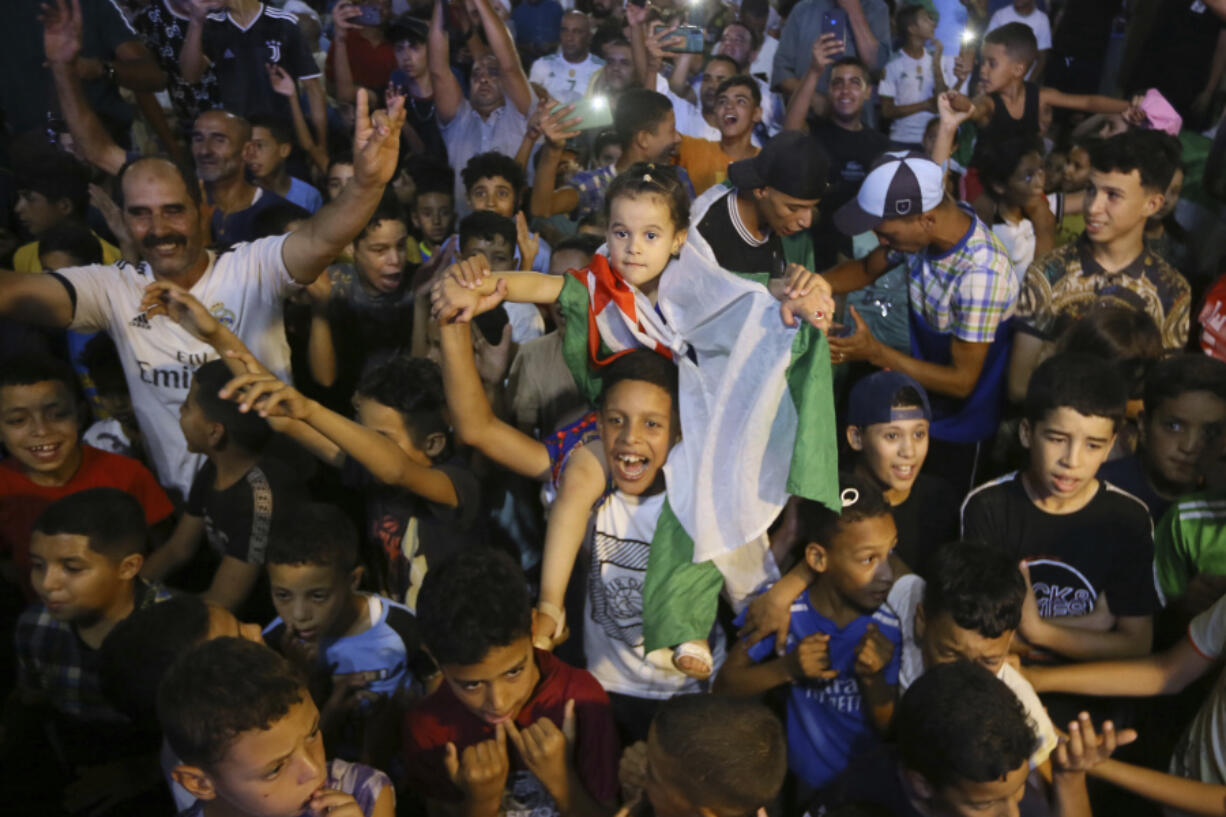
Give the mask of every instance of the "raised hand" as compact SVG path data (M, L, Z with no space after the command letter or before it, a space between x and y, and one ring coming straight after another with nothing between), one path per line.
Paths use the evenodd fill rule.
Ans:
M44 28L43 42L46 59L49 64L71 64L80 53L82 46L83 19L79 0L54 0L54 3L43 3L40 18Z
M1138 733L1130 728L1117 733L1111 720L1103 722L1101 738L1096 733L1088 712L1081 712L1077 721L1068 723L1068 735L1062 734L1058 745L1052 755L1053 771L1057 773L1083 773L1110 757L1117 747L1126 745L1136 740Z
M382 187L392 179L399 160L399 143L400 135L405 119L404 96L388 97L386 110L375 111L373 115L369 112L369 96L366 89L359 88L357 93L354 140L353 146L355 181L365 187Z
M569 782L571 763L571 747L575 734L574 700L570 699L565 705L564 718L561 730L549 717L542 717L521 731L509 720L506 725L507 734L526 766L550 793L564 791Z
M515 220L517 235L517 246L520 252L521 264L521 269L530 270L539 250L540 240L539 234L531 232L528 226L527 219L522 210L516 213Z
M175 322L201 341L211 344L223 328L221 324L194 295L176 284L166 281L156 281L146 286L140 306L147 318L164 316Z
M813 44L811 51L811 60L810 69L820 76L845 50L845 43L832 33L827 33L820 36Z
M345 32L359 29L361 26L351 21L363 14L360 6L346 0L340 0L332 10L332 15L335 27L338 32Z
M575 105L571 104L563 106L555 111L551 110L547 113L543 114L539 123L540 130L550 146L556 149L561 149L569 139L577 137L581 132L575 128L583 122L581 117L570 117Z
M878 630L875 624L869 622L863 636L855 648L855 654L856 658L854 672L859 677L864 678L882 673L889 663L894 653L894 644Z
M458 753L455 744L450 742L445 746L444 764L451 781L464 795L469 802L499 803L505 788L509 767L506 747L507 733L504 724L496 725L495 738L467 747L462 753Z
M824 633L815 633L803 639L790 657L793 662L793 675L799 680L830 680L838 677L838 671L832 667L829 651L829 635Z
M297 91L296 83L294 79L284 68L279 65L271 64L266 64L271 86L276 93L283 96L290 97L294 95Z

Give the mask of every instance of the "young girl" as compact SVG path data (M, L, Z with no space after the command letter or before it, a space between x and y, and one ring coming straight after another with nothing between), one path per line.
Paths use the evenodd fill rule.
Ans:
M711 622L697 610L713 610L713 605L687 601L686 591L711 593L710 582L690 582L691 564L734 551L749 543L766 550L758 541L783 504L788 455L765 457L766 447L778 444L779 416L794 423L784 432L789 450L797 438L795 419L786 403L788 372L810 373L790 365L794 334L774 324L764 338L728 345L745 328L762 326L762 286L735 278L686 246L689 200L672 166L638 163L614 180L606 193L607 255L596 254L588 268L562 276L491 273L484 264L468 262L453 266L434 287L434 316L441 321L466 320L505 299L538 303L560 302L566 318L565 357L583 392L593 401L600 391L599 368L630 349L647 347L673 359L682 367L682 437L689 445L678 445L669 456L668 473L683 476L668 479L668 497L682 529L683 543L653 541L653 556L643 596L667 606L667 611L644 604L644 650L679 645L672 658L680 670L704 678L715 668L705 641ZM612 480L624 491L656 471L640 456L628 454L603 462L595 446L579 448L569 456L547 534L538 632L542 644L563 631L561 600L594 503ZM798 268L780 289L784 322L794 326L797 314L820 326L830 313L830 301L818 277ZM749 388L737 388L736 372L746 370L753 354L757 371ZM771 484L763 491L752 463L769 461ZM823 356L817 343L800 355L811 362ZM739 588L739 578L724 570L724 577ZM657 581L676 589L661 590Z
M1006 248L1016 276L1021 284L1031 263L1037 258L1041 258L1054 248L1056 220L1052 210L1053 196L1050 200L1044 193L1045 176L1043 156L1037 138L1022 137L980 147L977 168L988 197L995 205L995 217L990 221L993 231Z

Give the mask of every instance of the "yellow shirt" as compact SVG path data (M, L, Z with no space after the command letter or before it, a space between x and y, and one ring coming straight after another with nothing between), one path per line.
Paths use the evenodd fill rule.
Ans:
M727 169L732 160L722 149L721 144L717 141L695 138L683 135L678 154L677 164L684 168L691 179L696 195L700 195L710 187L724 182L727 178ZM754 150L755 156L758 150L755 146Z
M42 272L44 268L39 259L39 242L35 241L26 244L17 249L14 256L13 267L14 271L28 273ZM112 264L122 259L122 253L120 249L100 238L97 239L102 247L103 264Z

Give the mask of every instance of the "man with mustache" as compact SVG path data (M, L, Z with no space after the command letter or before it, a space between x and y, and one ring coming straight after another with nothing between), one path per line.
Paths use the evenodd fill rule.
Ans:
M195 369L217 354L171 321L149 316L151 306L175 307L166 294L168 283L190 291L280 377L288 375L290 361L281 304L290 291L312 283L368 222L395 170L404 115L402 98L392 98L388 110L369 114L366 92L359 93L354 139L354 178L337 197L291 234L262 239L219 254L205 249L206 233L202 223L200 186L167 158L147 157L128 162L118 174L123 223L140 249L141 262L64 268L53 273L32 275L0 270L0 315L58 328L86 331L106 330L117 344L137 417L161 483L184 494L201 462L188 452L178 424L178 411L188 392Z
M191 132L191 151L196 167L196 175L202 183L206 199L212 210L209 220L213 246L224 248L259 237L255 231L256 215L271 206L286 203L285 199L271 190L251 184L246 178L243 153L252 136L252 128L246 119L223 110L211 110L198 116Z

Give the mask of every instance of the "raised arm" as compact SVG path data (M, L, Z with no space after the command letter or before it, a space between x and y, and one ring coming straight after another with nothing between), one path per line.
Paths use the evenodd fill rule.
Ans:
M1130 109L1131 103L1126 100L1099 95L1069 94L1053 88L1045 87L1040 89L1039 106L1048 106L1101 114L1123 114Z
M1212 784L1173 775L1109 758L1095 767L1089 774L1140 796L1181 812L1209 817L1220 817L1226 810L1226 786Z
M349 20L362 14L362 9L348 0L342 0L331 10L336 33L332 42L332 71L331 78L335 91L337 101L353 103L356 99L356 87L353 77L347 49L347 33L357 27Z
M1214 662L1198 653L1190 639L1185 637L1164 652L1127 660L1045 666L1031 666L1022 670L1037 692L1046 692L1118 697L1143 697L1177 694L1214 666Z
M183 45L179 55L180 74L185 81L192 84L200 83L207 61L203 51L203 31L207 15L221 7L221 0L191 0L191 11Z
M318 143L325 143L327 139L327 103L322 81L320 76L301 80L302 87L306 95L309 108L310 122L314 129L314 134ZM387 105L391 105L390 98Z
M489 0L473 0L491 50L499 62L504 91L510 102L525 116L531 111L533 96L512 38L506 24L490 6Z
M811 107L820 114L824 109L824 104L819 105L815 99L818 94L817 88L821 77L826 70L843 51L844 44L832 34L824 34L811 46L809 66L787 105L784 130L806 130L806 119Z
M328 317L331 292L331 277L326 270L306 289L311 303L311 319L308 340L308 362L312 378L322 386L329 387L335 384L338 374L337 358L332 330Z
M354 178L334 200L323 207L284 240L282 252L283 260L291 277L300 284L310 284L345 248L368 222L382 197L386 185L392 178L398 161L399 135L405 117L403 96L389 99L387 111L376 111L372 117L368 111L368 93L362 88L358 94L354 142Z
M428 63L433 91L435 107L442 125L446 125L454 120L464 99L462 90L450 67L449 43L444 21L444 5L442 0L435 0L428 38Z
M59 279L52 275L41 273L19 273L0 269L0 315L20 320L24 322L55 328L65 328L71 323L74 313L74 305L67 289Z
M864 12L859 0L836 0L838 6L846 12L858 56L868 67L871 72L875 72L884 66L889 49L888 44L883 46ZM885 35L889 33L887 28Z
M327 173L329 158L325 144L316 140L302 110L295 79L280 65L268 65L268 69L270 82L275 92L287 98L297 141L321 173Z
M519 303L549 304L558 300L564 281L562 276L527 272L497 273L490 272L487 259L482 255L459 262L446 270L432 288L432 316L444 324L453 320L464 322L495 307L504 300Z
M579 192L573 187L556 188L557 171L563 154L566 140L578 135L579 131L567 129L581 124L581 117L571 117L574 105L567 105L555 112L544 112L538 124L545 141L541 149L541 156L532 187L530 210L537 218L573 212L579 206Z
M870 285L889 269L886 250L879 247L863 258L847 261L821 274L830 285L833 294L838 295L857 290Z

